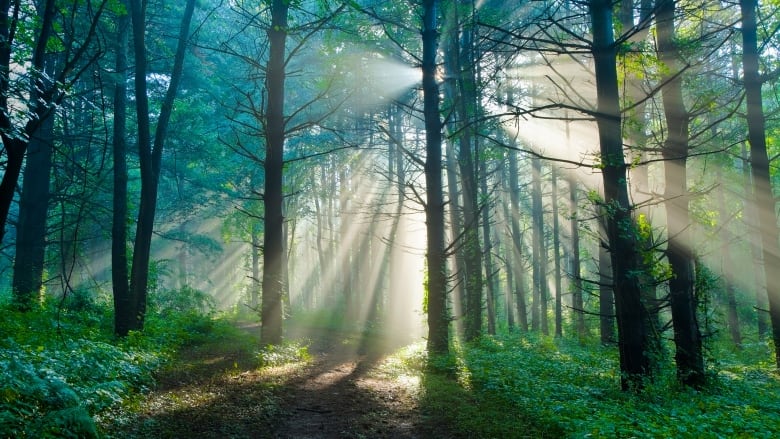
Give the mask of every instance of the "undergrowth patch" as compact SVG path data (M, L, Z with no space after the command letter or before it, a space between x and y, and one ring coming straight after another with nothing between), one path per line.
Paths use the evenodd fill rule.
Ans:
M711 383L704 391L696 391L676 385L673 369L664 370L655 382L648 383L645 391L639 394L619 391L617 353L612 349L594 345L582 346L574 342L530 335L515 335L482 338L474 344L454 347L455 353L447 357L427 358L422 345L403 350L385 364L397 375L416 373L420 378L420 407L433 422L447 423L458 436L488 438L552 437L680 437L713 438L737 437L770 438L780 434L780 383L769 362L739 363L740 356L725 359L710 371ZM768 346L763 353L770 359Z
M0 438L99 437L100 432L96 420L104 413L119 406L154 385L153 373L169 360L177 348L189 343L195 343L213 333L215 324L212 316L196 312L172 312L149 317L144 334L133 333L119 341L112 334L113 316L108 305L91 303L89 309L48 306L26 313L19 312L8 306L0 306L3 318L0 322Z

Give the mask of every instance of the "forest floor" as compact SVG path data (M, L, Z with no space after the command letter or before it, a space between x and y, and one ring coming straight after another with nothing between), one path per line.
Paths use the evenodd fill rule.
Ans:
M310 361L277 366L258 367L259 328L255 325L240 325L235 333L182 349L175 360L156 377L157 387L105 424L109 436L127 438L403 438L453 437L447 433L445 422L424 414L419 405L419 385L385 372L381 366L389 351L380 347L384 344L359 340L356 347L355 337L337 331L321 330L307 334ZM294 328L288 338L296 339Z

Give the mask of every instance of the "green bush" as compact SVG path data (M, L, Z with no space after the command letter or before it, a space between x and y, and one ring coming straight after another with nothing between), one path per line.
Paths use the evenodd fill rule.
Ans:
M298 342L285 342L280 345L269 345L262 349L258 354L259 361L261 366L280 366L285 364L301 362L308 362L311 358L307 346Z
M122 404L132 396L148 389L154 384L152 374L164 364L179 346L205 339L215 330L212 315L198 311L208 308L202 292L188 290L148 313L144 333L133 333L118 341L113 335L113 311L103 302L92 300L88 294L74 295L61 303L49 303L41 309L26 313L15 311L9 306L0 307L3 318L0 322L0 438L86 438L99 437L94 418Z

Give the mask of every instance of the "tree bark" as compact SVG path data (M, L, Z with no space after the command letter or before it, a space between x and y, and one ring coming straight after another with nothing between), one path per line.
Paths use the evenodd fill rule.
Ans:
M603 345L610 345L615 343L615 307L611 257L607 247L606 236L605 228L602 234L605 238L600 240L598 247L599 279L599 308L600 340Z
M731 257L731 244L735 241L734 236L728 226L728 215L725 198L725 181L719 167L716 179L722 183L717 195L718 211L720 220L719 224L720 234L720 258L723 289L726 297L726 307L727 325L733 342L736 347L740 349L742 342L742 337L737 306L734 262Z
M522 267L523 263L523 243L519 220L520 212L520 205L518 173L517 151L509 151L509 178L511 213L511 226L513 257L515 270L514 274L515 282L515 300L518 316L518 323L522 332L527 332L529 328L528 321L528 315L526 302L525 279Z
M562 326L563 321L562 314L562 276L560 264L561 255L560 252L560 230L558 214L558 196L557 173L555 169L552 169L551 176L551 199L553 223L552 231L553 235L554 271L555 293L555 337L562 337L563 333Z
M54 115L48 115L29 142L25 168L23 172L21 196L19 200L19 215L16 240L16 254L14 260L12 286L14 304L20 309L29 310L40 303L42 289L47 235L47 224L50 196L50 177L52 166Z
M758 207L756 203L750 160L750 154L744 141L742 145L741 157L743 161L744 211L743 215L750 244L751 255L753 266L753 285L757 322L758 337L763 340L769 333L768 304L763 256L762 233L758 225Z
M146 80L147 68L147 57L145 41L145 3L141 0L131 0L130 4L135 60L135 88L139 159L141 175L141 193L130 277L130 294L132 305L131 330L143 330L145 317L151 246L158 191L162 153L175 98L182 75L191 20L194 12L195 0L187 0L182 20L170 83L161 106L152 144L150 115Z
M678 59L679 53L674 42L675 32L674 18L675 0L659 0L656 10L657 41L660 60L667 66L669 73L663 77L665 84L661 91L667 129L667 136L662 153L664 160L665 182L665 202L668 238L666 255L673 273L669 281L670 301L676 351L675 356L678 378L683 384L697 388L705 384L705 377L701 338L696 315L696 301L694 292L695 276L692 243L689 237L690 219L688 201L686 164L688 152L689 116L683 99L682 84Z
M488 333L492 335L496 335L496 314L497 280L495 275L491 252L492 252L491 226L490 221L489 209L485 208L484 213L481 217L482 232L484 245L484 257L483 257L487 287L486 306L488 322ZM481 199L488 201L490 197L487 182L487 164L485 160L481 160L479 166L479 170Z
M285 258L283 240L283 178L285 129L284 106L286 73L285 68L285 50L287 35L289 2L284 0L273 0L271 4L272 21L267 31L269 40L269 59L266 70L266 91L267 95L265 133L266 149L264 165L265 181L263 200L265 209L264 220L263 255L264 262L261 316L262 324L261 345L275 345L281 343L283 326L282 311L282 298L284 287L283 258Z
M128 64L127 60L129 20L127 14L116 17L116 46L115 75L113 99L114 110L113 131L113 194L111 271L114 309L114 331L118 336L126 335L132 326L132 305L129 288L129 277L127 247L128 199L127 140L127 86Z
M0 136L6 155L5 167L0 185L0 244L4 238L7 220L15 194L29 144L42 122L49 118L51 96L58 85L49 83L43 74L45 66L46 47L53 30L52 26L56 13L55 0L48 0L40 6L41 16L40 32L36 37L30 68L33 78L29 88L29 111L33 114L19 133L12 119L12 110L8 107L11 96L13 63L12 58L14 39L21 2L4 2L0 6L0 59L0 121ZM29 309L31 305L29 298L15 297L21 309ZM25 293L13 291L15 295Z
M452 252L454 265L454 274L455 282L453 286L453 294L454 314L456 330L460 336L464 336L465 332L465 316L466 294L465 285L466 279L465 275L466 271L465 256L461 246L456 245ZM450 224L451 234L454 240L463 230L458 192L457 162L453 145L449 143L445 152L446 158L447 181Z
M570 268L572 279L572 313L575 331L579 340L583 342L588 333L585 325L583 296L581 270L578 207L578 191L577 182L574 176L570 175L568 179L569 191L570 235L571 246L570 261Z
M475 160L476 155L475 128L472 122L476 114L476 80L472 61L473 55L473 28L463 23L460 12L472 7L469 0L450 2L447 16L449 29L444 63L448 79L445 91L452 107L454 117L450 118L453 135L453 143L457 143L457 153L462 201L462 232L456 234L460 239L455 245L463 255L464 271L461 275L465 292L463 323L465 341L472 341L482 334L483 289L484 285L479 217L480 211L478 178Z
M543 285L546 281L546 264L542 264L542 259L544 240L543 208L542 201L541 176L542 169L541 161L538 157L532 157L532 213L532 257L533 263L532 267L533 283L532 305L531 316L531 326L532 330L537 331L544 327L546 333L546 307L544 304L544 287Z
M442 181L442 124L439 113L440 107L439 87L436 78L438 42L437 17L438 0L423 0L422 57L422 77L424 108L423 112L426 132L426 158L425 162L426 202L425 206L427 241L427 252L426 257L428 273L427 280L428 351L433 354L446 354L449 349L447 301L447 288L445 268L446 260L444 249L444 205Z
M780 278L776 271L780 266L780 245L778 241L780 233L778 229L774 198L771 185L770 165L767 150L765 123L761 90L762 84L759 68L759 53L757 41L757 22L756 18L757 0L740 0L740 8L742 16L743 67L747 109L748 139L750 146L751 167L759 229L762 235L763 254L766 285L769 307L769 315L775 349L776 366L780 368L780 328Z
M641 300L642 286L638 274L642 268L635 224L632 215L633 208L629 200L627 182L627 169L622 148L621 121L616 63L617 48L614 38L612 1L606 0L590 0L589 7L593 36L592 49L595 65L597 96L597 120L604 191L605 220L612 266L621 374L621 387L625 390L642 388L644 379L652 374L653 364L652 355L649 351L652 334L648 322L648 312Z

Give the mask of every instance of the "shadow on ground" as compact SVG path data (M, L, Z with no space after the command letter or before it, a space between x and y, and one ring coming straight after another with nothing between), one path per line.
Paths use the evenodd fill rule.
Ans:
M425 430L417 402L416 390L391 378L375 373L375 368L393 345L366 340L347 333L323 330L309 332L314 357L311 363L259 368L255 351L259 343L256 326L240 327L241 336L226 337L183 350L174 365L158 375L158 387L138 404L131 415L119 415L109 422L108 435L119 438L410 438L434 437L421 432Z

